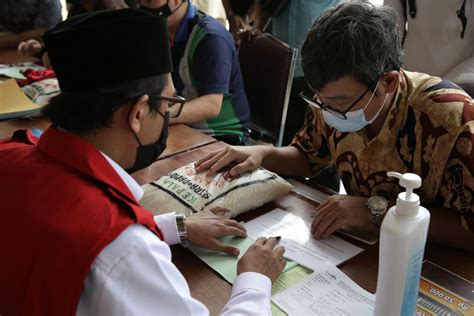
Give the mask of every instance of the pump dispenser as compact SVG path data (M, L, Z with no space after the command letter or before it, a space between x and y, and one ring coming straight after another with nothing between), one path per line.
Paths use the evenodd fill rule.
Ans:
M420 206L420 197L412 191L421 186L422 180L418 175L411 173L402 174L395 172L388 172L386 176L399 178L399 184L407 190L398 195L396 205L388 211L381 225L380 236L379 265L374 315L414 315L416 311L417 300L422 262L429 224L430 214L426 209Z

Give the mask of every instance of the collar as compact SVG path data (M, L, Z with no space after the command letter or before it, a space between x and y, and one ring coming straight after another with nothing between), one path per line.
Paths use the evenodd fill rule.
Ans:
M142 198L144 193L143 190L137 182L119 165L113 160L104 153L101 151L100 153L103 155L120 177L132 194L137 201L138 201Z
M113 164L95 146L87 142L78 136L66 131L50 126L42 135L38 142L37 147L39 151L62 164L71 168L95 180L104 184L114 190L124 198L134 204L138 204L135 194L132 194L133 186L129 187L130 181L122 176L118 170L122 168L114 168Z
M173 41L174 43L181 42L186 42L188 37L189 30L188 29L188 25L189 21L193 19L197 12L196 6L195 6L191 0L188 0L188 6L187 11L174 37Z

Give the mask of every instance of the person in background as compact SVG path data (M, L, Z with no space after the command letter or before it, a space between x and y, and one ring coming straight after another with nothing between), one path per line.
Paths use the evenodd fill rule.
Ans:
M180 214L170 213L156 216L139 205L143 190L130 175L154 162L165 149L170 117L176 116L175 108L182 108L186 100L176 97L171 77L172 64L166 20L141 10L125 9L89 13L69 19L42 35L62 92L43 108L43 114L54 123L37 139L27 130L16 131L12 138L0 141L0 172L4 185L1 191L0 247L4 258L0 264L0 311L6 315L152 315L209 315L207 308L191 296L187 282L172 262L169 245L189 242L201 247L225 252L234 256L239 255L239 249L218 240L227 235L246 236L245 227L215 213L229 211L219 207L197 213L187 218ZM259 238L238 261L237 275L230 298L223 311L224 315L249 314L270 315L270 298L271 284L285 267L284 248L276 246L276 238ZM124 60L128 71L123 71Z
M123 0L66 0L69 7L68 12L68 17L70 17L81 14L94 11L101 10L112 10L128 8L136 8L136 0L126 0L128 1Z
M399 18L399 28L402 35L402 41L405 54L405 61L404 66L407 70L423 72L442 77L456 83L472 96L474 92L474 10L472 1L462 0L441 1L417 0L385 0L383 4L392 6L397 11Z
M2 0L0 3L0 49L16 49L21 42L33 39L40 41L42 33L51 28L62 21L60 0Z
M387 178L387 171L417 173L423 180L423 185L417 192L421 198L421 202L432 214L429 232L429 240L474 252L474 103L470 96L450 81L421 73L410 72L402 69L403 53L396 12L391 7L378 7L365 3L347 3L328 9L314 23L302 47L302 68L312 94L300 96L310 105L304 125L294 138L290 146L277 148L268 146L230 147L211 154L196 163L197 172L208 170L209 176L233 161L237 163L229 172L231 176L262 166L283 175L308 177L317 174L332 165L336 166L348 195L333 195L316 208L311 232L315 238L326 238L344 225L372 225L379 226L389 206L393 205L401 189L397 179Z
M159 16L163 16L167 18L169 33L172 43L172 50L174 70L173 79L177 92L189 100L178 118L172 119L171 123L185 123L205 133L230 144L246 144L249 136L248 125L250 114L247 98L244 91L243 81L236 49L231 35L224 26L214 19L197 10L192 1L174 0L139 0L140 8Z

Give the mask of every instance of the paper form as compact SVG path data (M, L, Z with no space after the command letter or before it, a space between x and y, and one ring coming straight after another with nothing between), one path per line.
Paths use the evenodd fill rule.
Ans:
M315 271L319 271L319 266L328 261L335 265L337 265L360 253L363 249L351 244L340 238L333 235L326 239L315 240L310 233L311 221L310 216L303 218L277 208L274 210L244 224L247 230L248 236L254 239L260 237L281 236L280 245L284 246L286 250L284 256L292 260L296 261L300 264Z
M189 246L189 249L204 262L223 277L227 281L232 284L237 276L237 265L238 261L245 253L254 242L252 239L233 236L227 236L220 239L221 242L230 244L240 249L240 255L237 257L232 256L222 252L204 249L196 246ZM286 271L295 267L297 263L293 261L288 261L283 271Z
M278 279L273 283L271 295L273 296L289 288L298 282L306 276L312 273L312 270L303 267L299 265L288 271L282 273ZM282 310L278 306L272 302L271 305L272 316L286 316L287 314Z
M274 296L271 300L289 315L325 315L329 316L366 315L373 315L373 308L375 300L375 295L368 292L363 289L336 267L328 262L320 267L320 272L315 272L305 277L298 283Z

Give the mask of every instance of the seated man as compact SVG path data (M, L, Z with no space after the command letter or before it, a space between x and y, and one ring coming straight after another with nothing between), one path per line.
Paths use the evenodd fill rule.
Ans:
M78 16L60 24L43 36L62 91L44 109L44 113L54 124L37 140L30 132L17 131L12 139L0 141L0 173L2 177L0 235L0 247L3 259L0 265L0 311L6 315L126 315L208 315L206 307L191 297L186 281L171 261L171 253L168 245L188 240L199 246L238 255L238 249L220 242L218 238L227 235L246 236L245 229L237 222L214 215L223 208L201 212L186 219L173 213L155 217L137 203L144 192L128 173L149 166L166 148L170 112L168 106L183 100L172 97L175 93L171 78L172 65L165 20L139 10L126 9L113 11L102 11ZM283 248L275 248L276 238L263 238L256 241L238 263L238 276L223 314L270 314L270 297L271 281L276 279L284 267ZM123 71L124 61L128 62L128 69Z
M60 0L2 0L0 3L0 33L4 33L0 38L0 49L10 48L15 50L21 42L31 39L40 40L43 32L53 27L58 23L62 21Z
M180 116L170 121L172 123L185 123L230 144L245 144L248 139L248 124L250 116L248 101L244 91L244 86L237 53L233 39L229 32L216 20L198 11L191 0L140 0L139 4L142 9L167 18L169 31L172 42L173 67L173 81L178 93L189 99Z
M199 170L210 168L209 173L213 173L232 161L240 163L229 172L233 175L255 168L261 165L278 173L290 176L312 176L332 165L336 166L348 195L334 195L317 207L312 229L315 238L326 238L343 225L364 225L370 222L380 226L377 211L385 212L386 200L392 205L401 189L397 180L388 178L387 171L416 173L422 177L424 185L416 192L421 196L422 202L433 214L428 238L434 241L474 250L474 119L474 107L471 97L451 82L424 74L410 72L400 69L403 58L395 11L388 7L377 7L363 3L348 3L329 9L316 20L302 48L302 64L305 77L314 92L313 97L304 97L310 105L305 123L289 147L275 148L270 147L228 148L198 161Z

